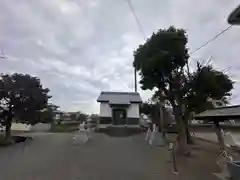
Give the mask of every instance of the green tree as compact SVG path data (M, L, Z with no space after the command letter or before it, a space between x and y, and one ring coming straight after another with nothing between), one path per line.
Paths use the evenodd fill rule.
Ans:
M151 104L148 102L143 102L140 106L140 114L150 115L152 108Z
M94 122L98 122L100 117L99 116L98 114L91 114L90 117L91 121Z
M70 116L70 119L74 121L77 120L77 112L69 112Z
M159 124L159 115L160 117L159 112L160 114L158 107L156 103L154 102L148 101L150 102L146 102L142 103L142 105L140 107L140 112L144 114L149 116L151 119L152 123L157 124Z
M210 108L206 102L206 99L210 97L210 98L218 100L223 100L223 102L227 103L227 98L231 95L231 91L233 87L234 82L230 79L228 75L225 74L221 71L215 70L211 65L205 66L204 66L199 63L198 62L196 71L191 75L190 80L188 84L189 87L187 92L184 98L186 106L186 107L189 111L193 111L196 113L198 113Z
M78 111L80 112L76 112L78 113L77 117L77 121L83 122L87 120L88 116L89 115L82 112Z
M188 120L191 113L191 112L198 113L203 111L207 109L214 108L214 107L211 103L207 102L208 97L209 98L213 99L218 100L224 104L228 103L228 98L231 94L231 89L232 91L234 82L230 79L228 75L225 74L221 71L215 70L212 66L208 65L209 66L204 66L199 63L197 63L197 68L195 72L191 74L190 79L187 85L186 86L188 90L187 91L184 98L183 98L186 109L185 116L185 121L186 125L188 124ZM192 142L190 135L187 128L187 138L188 142ZM218 139L222 139L223 138L219 137L220 133L217 133ZM218 127L218 125L215 126Z
M175 117L178 127L178 147L180 152L186 152L186 141L185 128L183 123L182 114L182 91L184 84L185 77L184 72L184 67L188 60L189 54L188 56L187 41L187 37L185 31L182 29L177 29L171 26L167 29L160 29L157 33L153 33L151 37L144 44L139 46L137 50L134 53L134 62L133 64L137 71L140 71L140 76L141 78L140 83L143 90L147 89L152 90L155 88L160 92L164 92L167 98L170 102L173 107Z
M88 125L92 128L97 128L97 127L99 123L100 118L98 114L91 114L88 119L91 121L87 123L90 123Z
M50 96L48 96L49 89L45 88L41 85L40 80L36 77L31 76L27 74L20 74L16 73L11 75L7 74L2 74L0 81L0 88L1 92L0 97L0 104L2 111L1 115L3 117L1 122L6 128L5 132L5 136L6 140L10 137L11 133L11 126L13 117L16 117L21 123L35 124L39 121L38 114L39 111L47 107L47 103Z
M168 100L173 108L173 112L178 129L178 150L183 153L188 153L187 142L187 138L189 134L188 129L188 122L191 112L201 112L207 108L211 108L205 100L209 97L216 99L220 99L226 101L233 87L233 83L227 75L212 68L212 66L203 66L198 63L196 71L192 73L186 72L185 71L189 56L187 46L187 37L185 31L182 29L177 29L171 26L167 29L161 29L156 33L154 33L142 46L141 44L134 53L134 60L133 65L139 73L141 78L140 83L143 90L149 89L150 90L156 89L153 98L155 102L161 105L163 104L165 100Z
M57 106L53 104L48 104L47 107L37 112L37 115L39 119L38 118L38 122L45 123L53 123L54 121L54 117L55 119L56 112L59 107L60 106Z
M70 119L73 120L79 121L82 122L86 120L87 120L88 116L88 115L80 111L76 112L69 112L70 114Z

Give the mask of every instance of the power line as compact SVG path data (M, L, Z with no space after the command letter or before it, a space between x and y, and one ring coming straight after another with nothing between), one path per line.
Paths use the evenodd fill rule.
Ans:
M230 29L233 25L231 25L221 31L210 39L203 44L199 47L193 51L188 54L191 55L197 52L201 49L206 46L210 43L217 39L218 37L222 35ZM145 40L146 40L146 36L145 34L142 26L139 19L138 18L131 3L131 0L127 0L127 2L131 11L136 22L138 26L139 30L142 35L144 39Z
M193 51L189 53L190 56L195 53L199 51L201 49L208 45L208 44L212 42L222 35L230 29L233 25L231 25L221 31L210 39L203 44L199 47ZM208 58L210 59L208 60L206 65L208 65L210 62L212 58ZM187 67L189 73L189 62L187 62Z
M140 32L142 35L144 39L145 40L146 40L146 36L144 32L143 28L137 16L131 3L131 0L127 0L128 5L131 11L136 22Z
M144 32L143 28L137 16L131 3L131 0L126 0L131 11L136 22L140 32L143 37L144 40L146 40L146 36ZM135 67L134 69L134 80L135 92L137 92L137 71Z
M199 47L193 51L189 53L190 56L206 46L210 43L217 39L218 37L222 35L230 29L233 25L231 25L221 31L210 39L203 44ZM137 16L131 3L131 0L126 0L131 11L136 22L140 32L142 35L144 39L145 40L146 40L146 36L143 30L143 28ZM189 64L187 61L187 70L188 74L190 73ZM136 90L136 68L135 70L135 92ZM211 58L210 58L207 63L209 63L209 62Z
M195 50L188 54L191 55L194 53L195 53L201 49L206 46L211 42L212 42L217 39L220 35L222 35L230 29L233 25L231 25L229 26L217 34L212 38L207 41L202 45Z

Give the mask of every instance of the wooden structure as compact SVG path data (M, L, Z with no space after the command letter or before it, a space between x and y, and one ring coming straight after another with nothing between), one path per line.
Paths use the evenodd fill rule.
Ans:
M219 107L207 110L203 112L196 115L195 116L194 118L197 120L206 120L211 121L214 123L218 140L223 149L224 147L224 143L222 135L222 129L219 122L222 122L228 120L234 119L235 121L239 119L240 119L240 105L235 105L237 106L231 106Z
M219 107L207 110L203 112L196 115L195 116L194 118L197 120L214 120L219 122L220 121L228 120L233 119L235 120L240 119L240 105L235 105L237 106L231 106Z
M235 121L239 119L240 119L240 105L235 105L237 106L231 106L219 107L207 110L201 113L197 114L194 118L198 120L206 120L213 121L215 126L217 136L220 146L221 147L223 151L221 152L227 152L226 150L224 141L221 127L219 122L223 122L222 121L234 119ZM225 180L229 179L229 174L231 177L231 179L239 179L240 170L239 166L240 167L237 163L233 161L225 160L227 163L228 170L224 169L223 168L221 173L216 173L215 175L221 179ZM231 166L228 165L232 164L231 165Z

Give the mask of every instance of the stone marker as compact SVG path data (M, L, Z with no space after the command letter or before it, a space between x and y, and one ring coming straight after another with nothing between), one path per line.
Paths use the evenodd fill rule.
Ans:
M153 132L152 132L150 137L149 144L152 146L165 146L166 144L165 140L163 139L162 134L160 131L159 133L156 125L155 123L153 126Z
M152 134L150 127L148 127L148 129L146 133L145 140L148 140L148 142L151 136L151 132Z
M77 145L81 144L85 144L89 139L89 134L88 136L89 132L89 128L85 129L85 122L81 123L79 126L79 130L78 134L74 135L72 141L73 139L72 143L76 145L79 144Z

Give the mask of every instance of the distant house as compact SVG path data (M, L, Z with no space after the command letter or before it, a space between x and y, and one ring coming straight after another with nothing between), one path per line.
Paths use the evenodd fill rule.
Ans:
M71 117L71 113L67 112L65 112L57 110L56 112L55 110L55 115L54 119L64 121L71 121L72 120Z
M138 125L140 116L139 110L139 106L142 102L140 95L136 92L101 92L101 93L97 100L100 104L100 115L99 124L112 125Z

